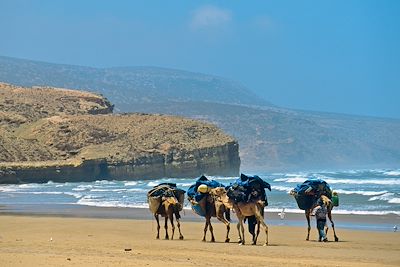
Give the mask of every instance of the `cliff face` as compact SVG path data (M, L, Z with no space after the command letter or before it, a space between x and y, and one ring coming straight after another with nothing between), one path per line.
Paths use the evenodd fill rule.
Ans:
M197 177L203 174L211 175L232 176L237 176L239 172L240 160L238 156L238 144L234 141L222 146L215 147L190 151L182 151L173 156L173 153L166 155L156 153L136 159L131 162L110 162L105 159L100 159L84 160L78 165L69 164L69 162L53 166L16 165L0 168L0 183L29 183L27 182L41 183L50 181L57 182L86 182L100 180L125 180L148 179L156 179L166 177Z
M240 164L238 144L232 137L226 135L214 125L172 116L137 114L112 115L112 105L103 97L89 93L51 88L20 88L0 83L0 183L37 182L55 181L59 182L72 181L89 181L101 179L148 179L164 177L195 177L203 174L229 176L238 175Z

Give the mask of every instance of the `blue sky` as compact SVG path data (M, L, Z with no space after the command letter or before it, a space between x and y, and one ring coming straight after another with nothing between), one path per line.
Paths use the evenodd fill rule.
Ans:
M392 0L370 1L366 0L308 1L105 1L98 0L70 1L38 1L0 0L0 55L60 63L101 67L122 66L160 66L218 75L239 81L267 100L277 105L291 108L386 117L400 118L400 1Z

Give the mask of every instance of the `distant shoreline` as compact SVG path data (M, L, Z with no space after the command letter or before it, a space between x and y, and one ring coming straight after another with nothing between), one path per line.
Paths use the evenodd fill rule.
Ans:
M153 216L147 208L132 208L110 207L98 207L68 204L63 204L25 205L19 204L17 205L4 205L0 206L0 216L18 216L51 217L95 218L112 219L153 220ZM365 215L335 214L333 211L333 217L336 229L340 230L341 228L346 229L391 232L395 225L400 226L400 216L395 214L379 215ZM268 209L265 216L267 225L284 226L301 226L306 227L306 220L303 214L299 213L286 213L284 221L280 219L277 212L269 212ZM203 222L205 219L195 214L189 209L184 209L181 213L182 221ZM232 222L237 223L236 215L232 213ZM314 218L312 218L312 227L314 227Z

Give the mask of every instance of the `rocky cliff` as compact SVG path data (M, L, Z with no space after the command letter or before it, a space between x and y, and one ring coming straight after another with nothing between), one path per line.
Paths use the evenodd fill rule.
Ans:
M203 174L229 176L238 175L240 163L238 143L231 137L225 134L214 125L172 116L140 114L111 114L113 107L109 101L101 96L86 92L53 88L23 88L0 83L0 183L36 182L57 181L89 181L101 179L148 179L164 177L194 177Z

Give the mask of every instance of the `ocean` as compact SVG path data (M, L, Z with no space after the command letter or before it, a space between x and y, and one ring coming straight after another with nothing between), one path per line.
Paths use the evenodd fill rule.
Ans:
M287 213L304 213L298 207L293 197L288 194L295 186L310 178L320 178L326 181L335 192L339 193L340 205L332 211L337 214L355 214L376 215L395 214L400 215L400 169L375 169L369 170L326 171L310 172L276 173L260 172L256 173L246 172L247 175L258 175L272 185L272 191L267 193L269 205L266 210L271 212L280 211L284 208ZM40 184L0 185L0 205L29 205L33 206L65 204L81 205L103 207L124 207L147 208L146 193L154 186L162 182L170 182L175 183L181 188L186 190L197 179L189 178L165 178L154 180L120 181L102 181L75 183L57 183L51 182ZM238 177L228 177L207 176L211 179L215 179L226 186L235 181ZM191 208L187 202L185 208Z

